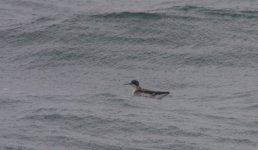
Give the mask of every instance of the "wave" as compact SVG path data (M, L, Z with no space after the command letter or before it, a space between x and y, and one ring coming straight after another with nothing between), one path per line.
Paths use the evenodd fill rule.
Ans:
M245 19L257 19L258 17L258 12L256 11L243 11L227 10L212 10L206 9L208 10L203 9L205 10L200 10L200 12L206 15L220 17L228 17L234 19L244 18Z
M203 7L191 5L187 5L183 6L175 6L167 8L162 9L158 9L158 11L166 12L171 10L173 11L180 12L189 13L197 15L200 14L205 15L211 17L225 18L226 17L234 19L242 18L251 19L257 19L258 17L258 11L256 10L246 10L228 9L226 8L222 9L218 9L210 7ZM201 17L200 15L199 17Z
M254 16L258 16L257 11L250 11L222 10L209 8L190 6L180 6L171 8L174 10L184 12L194 12L190 14L180 13L171 13L164 9L162 13L156 12L126 12L108 13L92 15L86 14L76 14L62 20L54 17L40 17L28 23L4 31L0 31L3 37L0 41L5 45L9 45L9 49L15 49L2 58L10 62L29 69L44 69L53 67L68 66L83 66L87 65L92 66L124 68L129 68L131 63L144 62L167 65L168 66L174 65L181 66L214 66L237 67L252 67L257 66L258 62L257 60L258 56L255 52L230 52L206 54L179 54L173 53L173 47L194 46L198 48L204 46L212 46L216 47L221 37L231 40L229 36L248 36L249 32L245 35L240 33L244 31L230 31L225 34L221 31L217 33L217 29L213 28L213 24L209 27L199 27L199 21L192 19L201 18L198 13L205 14L213 13L218 16L219 13L223 13L228 16L235 14L244 14ZM168 47L172 49L167 53L160 51L160 48ZM256 47L251 47L247 49L255 49ZM249 33L254 35L254 32ZM240 47L241 49L246 47Z
M257 19L258 17L258 11L256 10L240 10L229 8L220 9L209 7L203 7L191 5L186 5L184 6L176 6L160 9L154 10L157 11L166 13L173 13L178 15L174 17L179 17L183 15L185 17L189 17L194 18L199 20L204 19L206 19L199 15L202 15L207 16L210 20L212 16L213 17L224 19L227 18L236 19L240 18L247 19ZM179 13L180 13L181 11L181 14L176 14Z
M163 13L157 12L120 12L116 13L109 13L93 15L92 14L91 18L96 19L101 19L107 21L113 21L114 19L117 21L121 22L125 22L134 23L131 21L139 21L140 19L140 22L144 23L145 21L148 22L156 23L156 21L162 21L163 19L171 21L174 20L192 21L196 21L200 20L200 18L196 16L188 15L178 14L167 12L161 12ZM150 26L152 25L150 24L149 24Z
M144 19L142 20L156 19L154 20L159 19L165 18L168 17L164 14L158 13L142 12L120 12L116 13L109 13L93 15L91 17L95 18L110 19Z

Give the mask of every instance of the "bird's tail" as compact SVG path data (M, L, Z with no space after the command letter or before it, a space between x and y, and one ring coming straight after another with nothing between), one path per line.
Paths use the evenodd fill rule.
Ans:
M166 94L167 95L171 93L167 91L158 91L154 93L157 95Z

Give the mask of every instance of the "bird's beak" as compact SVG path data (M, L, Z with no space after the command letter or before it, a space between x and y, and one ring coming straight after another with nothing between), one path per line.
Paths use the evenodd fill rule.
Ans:
M126 83L123 85L131 85L131 83Z

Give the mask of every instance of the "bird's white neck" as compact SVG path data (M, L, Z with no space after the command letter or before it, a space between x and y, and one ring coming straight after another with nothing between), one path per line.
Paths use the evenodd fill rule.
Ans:
M133 91L133 95L137 95L135 94L142 89L140 86L133 85L134 90Z

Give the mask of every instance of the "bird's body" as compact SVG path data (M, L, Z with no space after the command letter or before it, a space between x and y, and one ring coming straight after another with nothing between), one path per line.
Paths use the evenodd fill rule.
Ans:
M168 95L169 94L171 93L167 91L155 91L142 88L137 80L133 80L128 84L131 85L134 87L133 94L133 95L140 96L146 96L155 98L159 98L160 99Z

